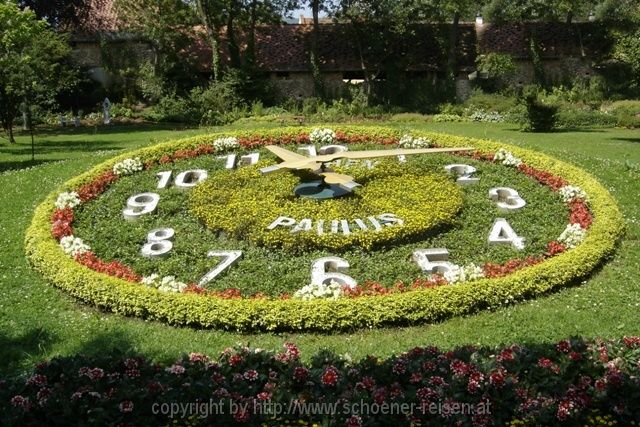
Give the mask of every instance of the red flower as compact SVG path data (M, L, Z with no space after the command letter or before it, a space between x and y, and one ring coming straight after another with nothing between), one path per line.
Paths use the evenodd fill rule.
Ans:
M556 349L560 352L565 353L569 353L571 349L571 343L567 340L562 340L556 345Z
M248 380L249 381L255 381L258 377L259 375L257 371L255 370L247 370L243 375L244 379Z
M579 199L574 199L570 204L570 217L569 221L571 224L578 223L582 228L586 229L590 227L593 221L592 215L589 209L584 201Z
M624 337L623 340L624 343L627 348L639 348L640 346L640 337Z
M131 282L139 282L142 278L134 272L131 268L117 261L107 262L99 259L93 252L89 251L76 255L75 259L77 262L95 271L106 274L111 276L118 277Z
M107 171L93 180L93 181L80 187L77 191L80 199L83 203L93 199L104 192L113 182L117 181L118 177L111 171Z
M560 370L558 366L549 359L545 358L540 358L537 364L538 366L543 368L548 369L557 374L561 371Z
M501 388L504 385L505 381L505 374L504 370L500 369L491 372L489 376L489 383L497 388Z
M335 386L337 383L339 376L339 374L336 368L332 366L328 366L327 368L326 366L324 373L322 374L321 381L324 385L331 386Z
M550 187L555 191L559 190L562 187L568 185L568 182L562 178L545 171L539 170L522 163L518 168L521 172L535 179L539 182Z
M566 246L556 241L552 241L547 244L547 249L545 253L545 257L552 257L565 251L566 251Z
M244 360L243 356L238 354L233 354L229 359L229 364L232 366L236 366L243 362Z

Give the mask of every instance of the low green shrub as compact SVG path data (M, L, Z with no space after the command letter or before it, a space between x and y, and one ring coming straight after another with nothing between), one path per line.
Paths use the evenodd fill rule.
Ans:
M515 108L518 103L517 99L514 97L501 94L489 94L477 89L472 92L472 94L462 105L465 111L473 112L478 111L496 112L504 115Z
M524 101L526 108L526 119L522 126L522 130L534 132L548 132L553 130L556 125L558 106L556 105L546 103L535 95L530 95L525 97Z
M599 111L586 111L566 109L559 109L556 118L556 126L559 128L576 128L602 126L615 126L618 122L618 118L612 115L603 113Z

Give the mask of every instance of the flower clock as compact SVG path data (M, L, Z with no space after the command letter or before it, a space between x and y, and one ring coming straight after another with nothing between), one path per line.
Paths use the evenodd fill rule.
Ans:
M30 260L50 281L88 303L122 314L139 316L175 324L238 330L327 330L427 322L516 302L572 284L587 276L614 251L624 225L614 199L597 181L582 170L542 154L496 142L427 133L404 134L385 128L346 127L338 129L309 129L295 128L202 136L162 144L117 157L64 184L38 207L25 241Z

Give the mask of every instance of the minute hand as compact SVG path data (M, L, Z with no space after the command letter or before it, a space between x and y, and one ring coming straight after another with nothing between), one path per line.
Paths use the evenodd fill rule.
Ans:
M475 148L465 147L460 148L436 148L414 149L373 150L353 151L346 151L312 157L312 161L321 163L330 162L334 160L343 158L350 159L362 159L404 155L421 154L451 152L471 151Z

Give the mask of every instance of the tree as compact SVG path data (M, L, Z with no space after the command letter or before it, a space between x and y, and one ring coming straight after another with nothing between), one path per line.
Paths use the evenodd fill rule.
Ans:
M129 0L116 0L116 7L121 27L127 31L140 35L151 44L153 51L153 56L148 63L142 64L141 73L144 77L143 85L151 84L156 87L155 92L170 92L177 88L165 86L176 86L182 91L190 89L193 84L194 71L198 59L191 48L197 41L198 36L194 30L198 20L193 8L181 0L138 0L134 2ZM160 93L156 93L152 98L157 98Z
M256 25L260 23L271 23L280 22L282 14L293 7L295 1L289 0L191 0L190 4L194 7L203 26L213 54L212 65L214 80L221 80L223 73L221 57L221 36L224 31L229 57L229 67L236 69L240 69L253 64L255 57L255 33ZM247 40L246 49L242 50L238 41L239 34L245 36ZM243 61L243 52L246 56Z
M36 13L37 19L43 19L47 21L51 27L59 31L91 31L93 26L102 27L102 20L106 17L97 12L110 4L110 0L18 0L17 3L23 9L28 8Z
M21 105L25 105L28 112L30 106L52 101L55 93L64 87L65 79L60 77L65 76L64 61L71 51L62 36L49 29L45 21L38 20L34 12L28 9L22 11L14 2L4 1L0 3L0 74L0 121L11 142L15 142L13 134L13 127L16 116L19 114Z

